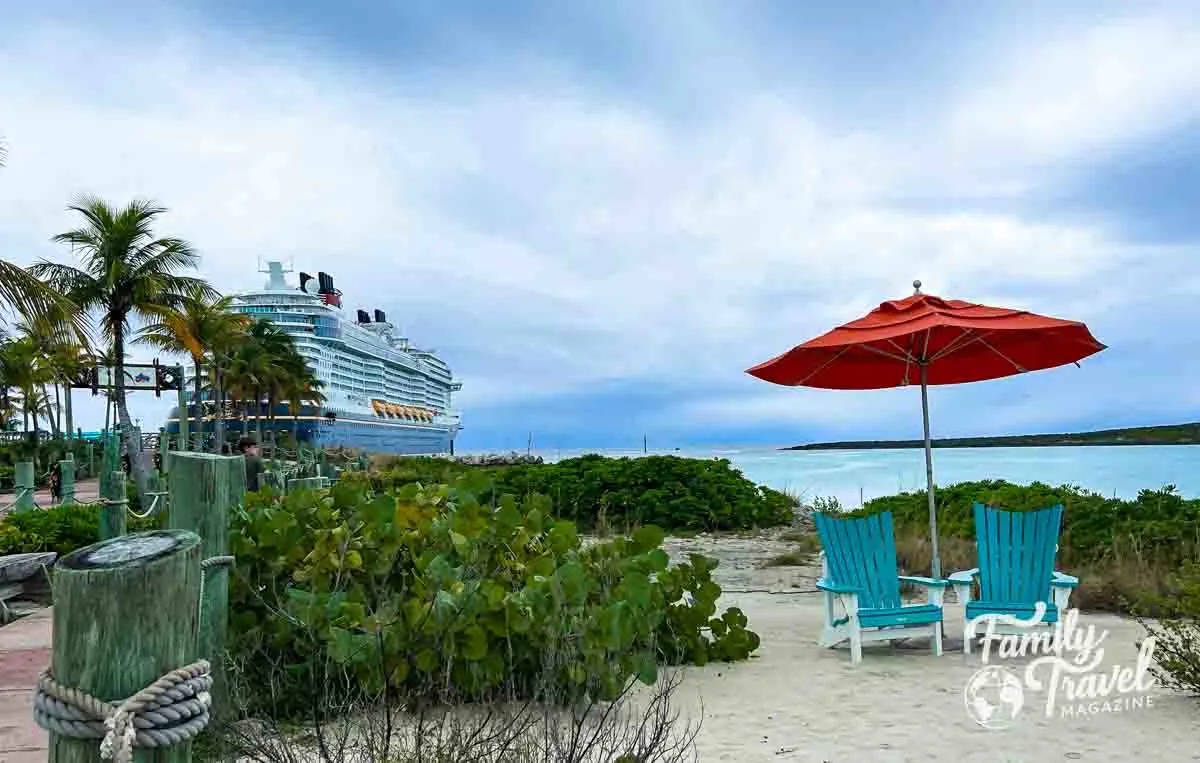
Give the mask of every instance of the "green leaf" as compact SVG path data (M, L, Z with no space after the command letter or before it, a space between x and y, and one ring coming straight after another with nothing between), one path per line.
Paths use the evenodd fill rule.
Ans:
M477 625L471 625L462 632L461 653L463 658L472 662L481 660L488 654L488 640L485 631Z
M655 655L651 653L643 653L636 658L636 676L640 682L648 686L654 685L657 681L658 677L658 667Z
M551 549L558 555L562 555L578 546L579 540L574 523L565 521L555 523L548 534L547 539Z
M415 663L418 670L424 673L431 673L438 667L438 658L436 653L428 647L419 651L416 657Z
M661 546L665 538L665 534L662 529L654 525L646 525L636 529L631 536L636 551L640 553L648 552Z

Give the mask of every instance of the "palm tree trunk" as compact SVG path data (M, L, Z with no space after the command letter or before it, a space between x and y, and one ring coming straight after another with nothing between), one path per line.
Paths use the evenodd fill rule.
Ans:
M277 425L276 408L277 402L272 394L269 400L269 420L272 458L276 458L277 444Z
M128 454L131 471L142 506L150 505L145 501L148 487L148 477L144 463L140 456L140 450L127 405L124 374L124 338L121 326L124 321L114 321L115 328L113 342L116 408L121 429L121 436Z
M46 418L51 430L52 438L58 439L60 435L58 425L56 420L57 404L54 409L49 409L49 401L50 397L47 385L42 383L42 393L47 405Z
M216 400L216 408L214 412L214 430L215 436L214 453L223 453L225 427L223 413L224 409L225 393L223 387L219 364L214 357L213 373L214 379L214 393Z
M202 394L201 375L202 363L202 359L193 358L195 375L194 382L194 389L193 402L195 406L195 417L193 426L190 431L199 435L199 442L202 444L204 440L203 433L203 422L201 398Z
M256 388L255 393L254 407L255 413L255 425L256 441L261 448L263 443L262 420L262 400L263 394L261 389Z
M63 433L62 424L62 412L63 408L60 396L60 384L55 381L54 388L55 395L56 429L61 437Z

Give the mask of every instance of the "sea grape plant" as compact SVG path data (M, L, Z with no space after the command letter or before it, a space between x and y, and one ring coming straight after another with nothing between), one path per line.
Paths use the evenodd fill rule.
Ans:
M688 563L670 567L660 529L650 525L609 541L585 544L572 521L554 519L550 499L533 494L521 502L508 493L492 497L492 482L478 474L460 477L453 485L412 485L374 496L360 484L339 485L329 492L298 491L280 502L254 501L234 519L230 541L237 561L231 593L231 645L249 664L252 654L295 666L300 673L320 654L352 671L361 685L444 702L483 698L501 689L529 697L550 692L561 699L614 697L630 678L653 684L659 665L747 659L760 643L737 608L716 615L720 587L710 578L715 561L694 555Z

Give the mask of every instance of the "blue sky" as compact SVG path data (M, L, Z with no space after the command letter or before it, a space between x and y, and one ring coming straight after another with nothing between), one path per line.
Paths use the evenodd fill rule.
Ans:
M49 0L8 10L0 46L0 127L11 156L0 176L0 256L21 262L68 257L48 239L73 223L63 207L82 191L121 201L145 195L170 208L160 231L189 238L203 256L202 273L228 292L259 285L258 257L279 257L333 274L350 308L383 308L416 343L438 349L463 381L464 449L523 448L530 430L542 447L635 447L644 433L658 447L920 435L919 394L911 389L859 393L779 388L746 376L743 369L910 291L915 277L932 293L1084 320L1110 349L1082 365L982 384L936 389L931 396L935 436L1049 431L1196 420L1200 341L1195 338L1200 280L1200 19L1186 3L963 3L627 2L290 2L86 3ZM134 407L147 421L159 418L164 404L145 396ZM90 399L80 399L86 425L100 414Z

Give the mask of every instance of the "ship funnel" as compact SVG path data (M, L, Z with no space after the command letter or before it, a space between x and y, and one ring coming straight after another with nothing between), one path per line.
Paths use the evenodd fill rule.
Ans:
M332 279L326 272L319 272L318 275L319 288L318 293L322 294L331 293L332 291Z
M380 323L387 323L386 314L382 310L376 309L374 311L374 316L375 322Z
M299 273L300 286L300 290L307 293L306 283L314 278L310 274L303 272Z
M357 312L357 322L361 324L371 323L368 313L364 310L359 309Z

